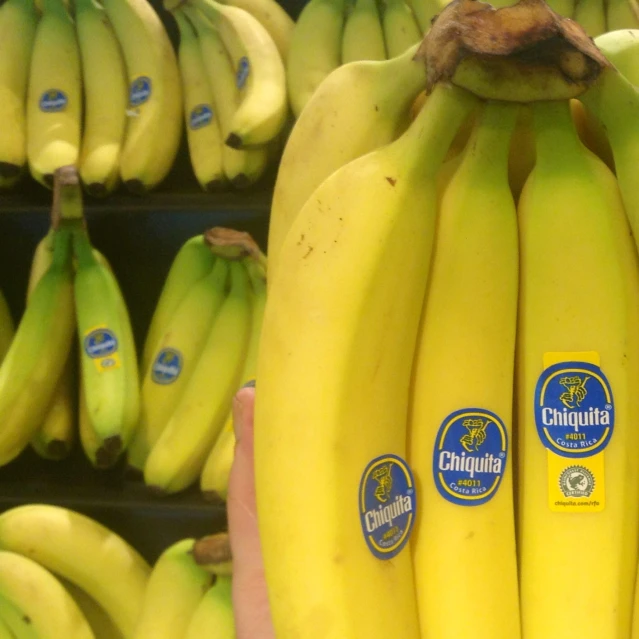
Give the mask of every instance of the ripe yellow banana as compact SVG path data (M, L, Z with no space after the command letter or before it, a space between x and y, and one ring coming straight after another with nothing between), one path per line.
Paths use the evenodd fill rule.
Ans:
M213 94L213 99L224 140L231 134L233 119L238 108L240 99L232 63L224 44L212 25L201 12L185 4L184 11L194 25L197 32L210 86ZM249 149L235 149L225 144L223 150L223 165L226 178L237 188L243 188L255 183L264 173L269 161L266 147L257 147Z
M18 639L7 624L5 622L2 617L2 610L0 606L0 639Z
M34 289L7 354L0 367L0 416L3 426L0 432L0 464L6 464L22 451L43 422L72 344L74 326L73 307L73 284L72 277L70 235L66 229L60 229L54 232L52 262Z
M522 631L525 638L571 637L606 639L629 636L637 559L636 539L639 533L639 479L637 467L626 453L639 445L635 389L639 381L639 347L635 331L639 316L639 281L637 260L616 181L607 166L583 146L576 134L568 103L552 102L534 105L537 163L519 199L521 270L518 346L519 506L518 518ZM589 547L587 560L573 549ZM579 593L570 587L579 582Z
M231 121L229 134L225 138L225 143L235 149L265 144L276 138L285 125L288 109L286 86L286 75L284 63L273 40L264 26L250 13L238 7L220 4L214 0L188 0L196 7L214 24L229 54L232 62L240 101Z
M397 141L340 167L315 190L294 222L282 246L278 269L271 275L258 360L255 429L256 494L265 569L276 636L281 639L342 639L348 636L419 638L410 553L404 550L414 519L414 482L404 459L411 362L428 274L436 210L436 175L457 130L476 102L468 93L443 84L435 89L417 119ZM305 477L304 482L291 482L290 477ZM303 556L305 571L298 570Z
M199 477L208 454L228 415L233 395L237 389L247 348L251 322L250 285L245 268L240 261L232 261L230 265L230 289L211 327L194 370L179 400L158 440L152 448L144 468L144 477L146 484L163 492L174 493L187 488Z
M180 39L178 58L181 74L184 103L185 124L191 164L196 178L203 189L207 191L214 191L224 184L225 179L223 167L223 143L220 125L197 36L191 24L182 12L176 11L174 15L179 29Z
M92 629L96 639L126 639L115 625L104 609L90 596L85 591L68 580L57 575L59 580L81 610Z
M189 624L203 597L212 584L212 575L202 568L195 562L192 552L195 539L182 539L168 547L159 557L153 567L146 589L144 599L136 627L130 639L175 639L184 637ZM214 636L215 628L211 628L211 633L207 636ZM208 635L202 633L201 639Z
M195 611L183 639L200 639L204 637L214 636L220 639L235 639L235 626L231 594L231 577L218 576L214 584L208 589Z
M29 620L23 612L10 603L7 599L0 597L0 617L4 622L10 633L9 639L39 639L38 635Z
M146 0L101 0L121 46L127 70L129 86L128 107L128 120L120 161L120 175L127 188L134 193L143 193L155 187L165 178L172 166L178 150L182 131L182 93L177 58L167 32L152 5Z
M254 16L267 30L274 42L278 50L283 61L287 59L290 41L295 22L283 7L276 0L223 0L223 4L228 4L245 10Z
M383 60L387 58L382 21L377 6L377 0L355 0L354 6L347 16L342 36L341 59L342 65L351 62L365 60Z
M63 369L59 377L48 409L41 425L32 438L31 445L38 454L44 458L57 460L67 457L71 450L75 437L75 412L73 355L71 351L67 356ZM53 240L55 232L52 228L36 247L32 261L27 290L27 302L37 284L52 262L53 254Z
M268 257L269 283L278 268L279 253L287 233L298 213L310 195L331 173L350 161L392 141L406 128L410 120L410 108L415 98L425 85L425 73L422 65L413 60L417 45L398 58L381 62L359 62L342 66L329 76L317 91L294 126L281 159L272 201L268 240Z
M75 14L77 35L80 48L84 89L85 113L79 162L80 175L87 192L94 196L105 196L114 190L119 183L120 159L127 121L126 112L128 101L128 86L126 70L121 48L104 8L95 0L75 0Z
M95 639L93 632L82 612L61 583L45 568L35 561L19 554L5 550L0 552L0 595L21 611L27 618L40 639Z
M286 60L286 73L288 97L294 116L299 117L306 104L325 78L341 65L341 46L345 17L345 0L310 0L303 8L298 18L292 33L288 56Z
M205 342L226 295L228 286L228 267L225 259L218 258L210 273L195 283L178 306L155 345L151 365L141 380L141 402L139 420L134 437L129 449L128 460L133 467L143 470L150 451L157 441L170 419L198 364Z
M141 556L125 540L109 529L90 518L77 512L62 507L40 504L31 504L12 508L0 514L0 548L17 553L34 560L52 572L61 575L81 588L105 609L125 637L132 637L140 612L151 568Z
M409 462L415 474L418 493L415 529L412 539L413 560L420 624L424 635L445 639L516 639L520 634L512 465L512 399L518 290L518 243L516 210L508 179L509 146L517 115L517 106L488 102L479 116L465 151L443 195L440 206L433 261L415 356L409 424Z
M210 272L215 262L215 257L205 240L204 235L198 234L184 242L173 259L154 310L146 336L140 371L141 376L145 375L153 360L156 344L165 330L173 314L192 286Z
M404 0L385 0L384 5L382 19L385 43L389 58L393 58L402 54L408 49L419 43L422 39L423 35L411 8L409 4Z
M2 47L0 58L0 118L4 124L0 129L0 177L6 180L14 180L20 176L26 163L26 99L31 55L38 17L33 0L7 0L0 9L0 40Z
M226 499L230 469L233 460L235 443L232 412L230 413L207 458L200 477L200 489L206 495ZM260 338L266 299L266 274L263 267L255 260L248 257L245 262L252 283L251 324L251 331L246 355L240 380L240 386L255 380Z
M73 243L77 264L74 280L76 319L80 353L80 369L89 419L96 433L102 441L102 446L97 452L97 461L100 466L109 466L119 457L131 440L139 415L139 394L136 352L128 311L116 278L107 265L97 258L85 230L76 230L74 234Z
M43 13L36 30L29 72L27 103L27 152L30 171L33 177L46 186L53 187L53 174L57 168L78 163L82 109L81 67L79 50L73 22L62 0L43 0Z

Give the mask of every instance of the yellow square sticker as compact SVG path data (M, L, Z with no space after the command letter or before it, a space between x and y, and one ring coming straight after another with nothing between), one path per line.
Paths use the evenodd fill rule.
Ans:
M548 449L548 486L549 508L555 512L598 512L603 510L605 506L605 488L604 455L603 451L593 456L581 458L569 458L558 455Z

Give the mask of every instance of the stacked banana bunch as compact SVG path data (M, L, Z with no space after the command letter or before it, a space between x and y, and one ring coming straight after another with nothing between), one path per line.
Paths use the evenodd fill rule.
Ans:
M383 63L358 62L337 68L318 88L292 130L275 187L268 252L268 297L258 358L255 416L255 480L260 537L275 633L278 639L366 637L461 639L639 639L639 593L636 587L639 529L638 399L639 371L639 183L639 32L625 29L593 40L578 25L550 10L542 0L527 0L499 9L475 0L455 0L438 15L419 49ZM524 137L534 142L528 169L517 191L512 185L514 158L521 166ZM425 87L429 94L413 120L414 101Z
M205 637L231 639L235 636L231 594L231 565L228 559L228 539L225 533L199 539L183 539L174 543L151 565L123 538L86 515L62 507L40 504L29 504L10 509L0 515L0 638L5 639L199 639Z
M231 0L229 4L221 4L215 0L165 0L165 6L173 11L180 32L179 63L183 87L186 130L192 167L201 186L206 190L216 190L228 183L237 188L245 188L257 182L267 168L279 159L287 128L288 108L284 63L294 22L275 0Z
M257 352L266 297L265 258L248 234L221 228L214 228L187 241L178 252L171 266L149 327L140 364L140 417L128 453L128 465L144 473L144 483L161 493L174 493L184 490L199 480L203 491L225 498L235 442L231 414L232 398L239 387L255 378Z
M5 124L0 132L0 186L8 187L18 180L27 166L32 176L45 186L52 187L54 171L61 166L76 165L88 193L101 197L112 192L121 181L131 192L142 193L154 188L164 179L173 164L182 135L182 109L181 86L177 62L172 45L160 19L147 0L74 0L72 12L64 0L38 0L38 8L33 0L7 0L0 9L0 108Z
M51 230L37 247L32 265L26 308L0 366L0 412L3 426L0 432L0 464L7 464L19 455L30 443L45 457L56 459L66 456L73 438L74 408L73 396L75 360L79 358L81 400L80 431L87 454L99 465L110 465L120 456L127 446L137 422L139 409L139 391L136 354L129 316L118 282L106 261L91 245L84 223L78 176L74 167L62 167L56 171Z
M415 4L411 7L406 0L310 0L304 7L293 29L286 65L288 95L293 113L297 117L319 85L330 73L341 65L354 61L379 61L398 56L420 41L423 33L428 29L430 18L436 12L435 8L428 15L420 13L421 5Z
M636 0L551 0L548 4L556 11L566 17L570 17L580 23L591 37L596 37L604 33L624 29L634 29L639 28L639 5Z

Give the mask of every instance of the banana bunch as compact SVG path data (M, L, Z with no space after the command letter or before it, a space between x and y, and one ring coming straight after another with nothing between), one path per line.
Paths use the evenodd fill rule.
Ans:
M62 0L22 0L9 0L0 7L0 35L3 45L0 55L0 113L5 123L0 134L0 187L12 186L28 168L34 179L51 189L55 170L61 166L76 165L87 192L95 196L108 195L122 182L133 193L143 193L157 186L173 166L182 134L182 94L176 56L162 22L147 0L74 0L72 9Z
M235 188L245 188L255 183L278 157L288 118L288 108L284 60L288 50L293 21L275 0L246 0L224 3L213 0L165 0L165 7L173 12L180 33L179 62L183 89L185 122L191 164L198 181L204 190L217 190L228 182Z
M574 39L566 47L577 66L531 65L515 56L488 54L493 43L558 20L543 2L528 1L498 10L466 0L455 0L436 18L420 49L385 62L355 62L333 70L309 101L289 136L275 186L268 246L268 295L258 356L255 419L255 463L258 518L271 609L277 638L385 637L455 639L611 639L639 637L639 596L636 592L639 526L639 467L630 453L638 447L636 386L639 381L639 266L635 239L639 236L639 87L639 32L623 30L592 39L573 22L564 23ZM542 35L535 46L550 53L557 42ZM576 74L580 63L592 65L589 80ZM485 47L476 59L466 53L482 40Z
M147 485L163 493L174 493L186 489L202 476L203 490L224 493L233 452L232 424L229 416L233 395L242 384L254 378L255 361L265 297L265 258L248 234L216 227L190 239L181 247L170 268L148 330L140 365L140 412L135 434L128 452L128 463L143 473ZM223 438L232 444L217 444L217 440Z
M398 56L420 41L427 26L419 20L417 12L404 0L355 0L349 3L344 0L310 0L304 7L293 29L286 67L289 100L295 117L299 118L304 107L327 76L340 66L355 61L379 61Z

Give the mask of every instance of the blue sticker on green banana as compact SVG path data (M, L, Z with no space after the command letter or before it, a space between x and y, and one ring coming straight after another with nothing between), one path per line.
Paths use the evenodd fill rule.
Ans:
M40 99L39 104L41 111L49 113L61 112L65 110L68 104L68 97L63 91L56 89L50 89L43 93Z
M86 334L84 340L84 350L89 357L95 359L107 357L114 354L118 349L118 341L114 333L110 329L102 327L97 327Z
M405 546L409 538L414 523L416 506L415 495L415 483L411 469L401 457L393 454L386 454L373 459L364 470L359 486L359 504L360 520L365 540L372 554L379 559L390 559L396 556Z
M159 352L152 365L151 374L152 381L158 384L167 385L175 382L181 373L183 362L183 356L178 350L170 348L164 348Z

